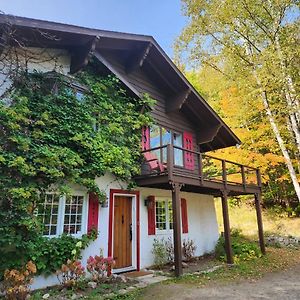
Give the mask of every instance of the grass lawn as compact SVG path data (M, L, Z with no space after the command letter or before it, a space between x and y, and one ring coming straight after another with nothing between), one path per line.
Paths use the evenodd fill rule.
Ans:
M257 236L257 229L256 212L254 207L244 202L240 206L236 207L232 206L229 206L230 224L231 228L236 228L241 230L243 234L250 237ZM274 213L263 211L263 219L264 231L266 234L271 233L275 233L280 235L289 236L289 235L293 236L300 237L300 218L289 218L285 215L277 215ZM221 199L216 199L215 203L216 211L219 227L220 232L224 231L223 226L222 212L221 203Z
M229 267L225 264L219 269L211 273L196 275L195 274L185 275L180 278L176 278L154 285L146 287L145 289L139 290L125 296L120 296L115 299L139 300L158 299L168 299L171 293L170 290L175 290L175 287L180 289L199 288L218 286L233 282L243 282L244 280L254 282L266 274L272 272L288 269L298 264L300 260L300 249L278 248L267 247L267 254L264 256L246 261L242 261L232 267Z
M244 261L241 261L233 266L228 266L224 263L224 267L219 269L214 272L206 274L200 275L186 275L181 278L172 280L173 282L184 283L196 283L203 286L218 283L224 283L233 281L237 281L245 279L257 279L261 277L265 274L271 272L287 269L299 263L300 259L300 249L280 248L267 247L267 254L261 257Z

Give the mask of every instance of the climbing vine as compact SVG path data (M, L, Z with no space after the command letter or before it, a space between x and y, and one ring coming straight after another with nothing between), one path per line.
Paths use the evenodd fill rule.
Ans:
M151 123L149 109L154 102L146 94L142 99L130 97L116 77L110 76L99 76L96 65L89 65L86 69L73 78L60 75L56 73L22 73L15 78L11 87L1 98L0 103L0 264L0 274L6 268L17 267L38 256L41 250L35 245L44 244L45 258L51 244L56 243L56 253L52 252L52 262L63 252L62 248L67 247L72 251L70 244L78 243L77 239L60 238L53 240L42 237L43 227L39 219L37 209L39 202L44 201L43 194L50 189L62 193L68 193L70 184L78 184L102 197L104 191L100 191L95 183L95 178L103 176L107 172L113 173L117 178L130 182L133 176L139 173L141 131L141 127ZM53 271L53 265L49 266L49 260L37 263L38 271Z

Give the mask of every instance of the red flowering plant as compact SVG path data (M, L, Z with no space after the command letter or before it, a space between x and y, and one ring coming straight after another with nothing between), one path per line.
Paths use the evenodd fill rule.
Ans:
M96 255L94 257L90 256L87 261L87 271L91 274L94 281L100 281L111 276L111 270L115 264L115 262L113 258L112 257L108 257L106 258L101 255L100 256Z
M62 265L60 269L56 272L57 277L59 281L64 287L68 288L72 288L76 286L84 277L85 273L84 268L79 260L68 260L67 263Z

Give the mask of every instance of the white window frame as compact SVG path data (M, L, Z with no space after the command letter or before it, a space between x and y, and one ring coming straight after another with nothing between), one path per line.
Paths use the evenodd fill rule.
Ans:
M168 203L172 203L172 201L170 198L166 197L155 197L155 224L156 234L168 234L173 232L173 228L170 228L170 213L168 207ZM163 202L165 203L166 215L166 229L160 229L157 227L156 216L156 203L159 202ZM171 221L173 221L172 219Z
M75 190L70 193L69 197L76 196L82 196L83 198L82 212L81 227L81 233L69 234L75 237L81 237L82 235L87 233L87 221L88 207L87 194L84 192L76 190ZM59 198L59 203L57 221L57 225L56 234L52 234L44 235L44 236L52 238L53 237L57 237L63 234L64 232L64 225L65 211L65 207L67 195L60 195ZM52 192L46 192L46 194L52 194L50 195L57 194L58 193Z
M168 131L170 135L170 139L169 144L174 145L175 145L174 140L174 134L182 136L181 137L181 146L178 147L184 148L183 147L184 141L183 137L184 133L179 131L173 130L166 127L158 124L153 124L155 125L150 126L150 149L152 148L151 143L151 129L156 128L154 127L158 128L159 132L159 144L154 146L157 147L162 147L166 145L168 145L163 143L163 130ZM174 164L175 166L180 168L184 168L184 157L183 150L178 149L174 149ZM163 149L154 150L153 152L162 163L166 163L167 161L167 148L161 148ZM180 164L177 164L175 153L181 153L181 160L182 160Z

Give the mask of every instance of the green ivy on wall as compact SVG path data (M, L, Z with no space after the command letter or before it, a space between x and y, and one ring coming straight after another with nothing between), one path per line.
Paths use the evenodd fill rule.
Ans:
M104 191L100 191L95 183L95 178L103 176L107 172L111 172L118 178L130 182L133 176L140 172L140 159L141 127L151 123L150 108L154 101L146 95L142 99L130 97L116 77L110 76L102 77L95 73L96 65L91 65L73 79L67 79L63 76L55 73L46 73L22 74L13 82L13 86L3 97L10 99L10 105L0 99L0 267L0 275L5 268L18 267L29 259L34 259L40 272L52 271L57 265L51 263L66 256L74 247L78 240L74 238L65 236L55 239L42 238L42 226L36 214L37 203L44 200L40 195L51 188L67 194L69 184L77 184L86 187L88 191L97 192L101 198ZM83 86L87 89L83 96L77 98L73 88L74 84ZM57 251L51 252L51 261L42 259L54 247ZM45 247L36 247L43 244Z

